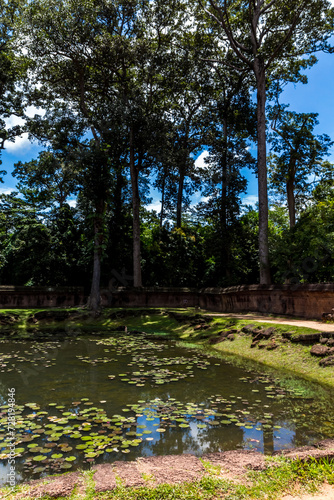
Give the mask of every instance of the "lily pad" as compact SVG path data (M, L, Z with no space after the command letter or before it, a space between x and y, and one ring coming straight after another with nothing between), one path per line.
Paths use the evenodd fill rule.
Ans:
M37 461L41 461L46 460L47 457L44 455L38 455L32 458L34 459L32 460Z

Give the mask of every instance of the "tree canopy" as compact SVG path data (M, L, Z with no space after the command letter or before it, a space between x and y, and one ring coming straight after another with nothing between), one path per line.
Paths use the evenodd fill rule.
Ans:
M298 1L260 0L245 2L174 0L169 2L140 0L32 0L28 2L11 0L2 4L0 63L0 117L2 148L24 130L42 145L38 157L16 163L13 174L18 181L16 193L1 196L1 240L0 279L3 284L83 284L89 293L89 305L97 314L100 306L100 287L119 285L227 286L234 284L283 280L287 262L292 262L284 246L288 241L297 246L304 243L303 231L308 229L310 213L324 218L326 227L330 228L333 165L326 159L333 143L327 134L316 135L317 116L313 113L294 113L281 106L277 115L277 102L286 81L307 83L302 70L316 63L316 51L331 51L330 38L333 33L333 9L327 0ZM259 207L242 207L241 195L246 190L245 168L258 175ZM25 126L8 129L4 120L14 114L25 118ZM43 114L30 117L24 111L30 105L43 108ZM267 162L269 162L269 181L275 195L268 203ZM312 279L330 279L328 273L309 274ZM284 193L283 206L276 195ZM319 231L319 241L326 240L324 233ZM156 209L148 209L153 199ZM256 159L250 152L256 146Z

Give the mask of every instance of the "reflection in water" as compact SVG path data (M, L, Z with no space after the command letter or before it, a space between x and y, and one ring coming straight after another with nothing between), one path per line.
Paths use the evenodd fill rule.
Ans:
M174 342L153 342L142 336L133 337L120 334L103 340L87 339L52 343L22 342L1 342L0 424L0 484L5 484L8 470L6 431L7 414L5 406L9 387L16 387L17 447L20 451L16 460L17 481L82 467L87 468L93 463L111 462L117 460L132 460L139 456L192 453L199 456L206 452L216 452L240 448L257 450L269 454L275 450L312 443L324 437L333 437L333 394L317 389L317 398L312 398L308 386L296 381L288 388L284 389L267 376L237 367L212 357L176 346Z

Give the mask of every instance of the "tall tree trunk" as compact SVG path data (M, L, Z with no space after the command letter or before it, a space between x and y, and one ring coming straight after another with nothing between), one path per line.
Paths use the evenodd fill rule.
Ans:
M180 166L179 173L179 179L177 199L177 214L176 227L181 229L182 219L182 204L184 184L185 177L188 170L188 154L189 156L188 146L189 122L187 120L185 134L182 140L183 152L184 150L183 159L183 165Z
M115 225L116 227L121 223L122 219L123 205L122 192L124 185L124 180L121 168L118 167L116 171L116 180L115 187L113 195L114 207L114 218L116 223Z
M112 195L113 216L110 221L109 230L110 234L112 234L110 260L116 268L122 260L124 252L124 221L123 190L125 183L122 172L122 170L119 165L116 168L116 179Z
M289 217L290 228L294 227L296 222L295 207L294 183L295 179L294 170L294 165L289 165L289 169L287 182L286 183L287 201L288 205Z
M222 184L221 207L221 225L222 233L226 232L227 222L227 120L225 119L223 123L223 148L221 166Z
M91 288L90 295L88 300L87 307L93 311L97 316L99 311L101 303L100 290L101 264L102 251L102 247L104 239L103 229L104 223L104 203L101 199L97 205L94 220L94 244L93 267L93 272Z
M138 185L138 169L135 163L134 136L133 127L130 130L130 169L132 192L133 220L133 283L135 287L142 287L141 264L140 232L140 199Z
M227 146L228 140L227 133L228 135L227 118L223 122L223 148L221 162L221 190L222 188L221 197L220 224L221 234L222 239L221 258L221 263L223 267L223 273L227 279L230 277L229 261L230 245L229 239L227 231L227 195L228 177Z
M269 259L268 230L268 203L267 180L266 149L266 116L265 112L266 98L266 90L265 71L263 62L260 58L256 58L254 62L254 72L256 77L257 87L257 154L258 176L259 215L259 252L260 274L260 284L270 284L271 282Z
M176 227L181 229L182 213L182 203L183 193L185 174L185 166L180 167L179 180L178 187L177 202Z
M160 221L159 228L160 226L160 231L162 230L164 215L165 194L166 173L166 169L164 167L163 172L163 176L161 194L161 204Z

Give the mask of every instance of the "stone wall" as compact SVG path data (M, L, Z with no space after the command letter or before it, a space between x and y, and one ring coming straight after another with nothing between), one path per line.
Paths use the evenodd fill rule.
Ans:
M0 286L0 308L34 308L57 307L65 307L76 306L84 304L86 299L84 293L84 289L81 287L38 287Z
M220 312L258 312L271 314L288 315L313 319L321 319L323 313L330 312L334 307L334 284L301 284L299 285L247 285L225 288L209 288L200 290L181 288L164 288L120 289L112 292L104 291L102 296L104 305L114 307L199 307L203 309Z
M199 305L199 293L198 289L163 287L156 288L146 287L139 289L120 288L114 291L102 290L102 303L104 306L115 307L174 307L195 307Z
M323 313L331 312L334 307L334 284L302 284L300 285L245 285L227 288L209 288L200 290L185 288L120 288L116 290L105 289L101 291L102 303L104 307L196 307L218 312L257 312L284 315L289 315L303 318L320 319ZM0 308L25 308L66 307L84 305L87 300L82 287L64 287L60 288L46 287L20 287L0 286Z
M289 315L299 317L321 319L323 312L330 312L334 306L334 284L301 284L299 285L257 285L239 286L222 289L208 289L202 290L199 294L199 303L200 307L210 310L217 310L217 305L222 312L243 312L245 311L284 315Z

